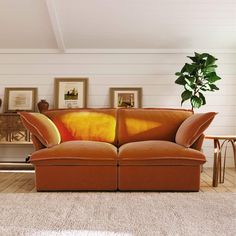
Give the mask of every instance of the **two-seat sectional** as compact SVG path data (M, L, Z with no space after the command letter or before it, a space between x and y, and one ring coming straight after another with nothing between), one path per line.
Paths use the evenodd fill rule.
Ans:
M20 114L23 122L32 134L32 138L36 151L31 155L30 162L35 166L36 180L36 187L38 191L77 190L153 190L188 191L198 191L200 184L200 166L206 162L205 155L200 151L204 137L203 132L213 120L215 113L193 114L191 110L175 109L70 109L68 110L49 110L43 114L22 112Z

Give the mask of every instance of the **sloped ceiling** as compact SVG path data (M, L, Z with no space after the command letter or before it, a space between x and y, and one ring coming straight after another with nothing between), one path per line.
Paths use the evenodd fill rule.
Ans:
M52 29L49 16L46 5L44 0L0 0L0 48L57 48L56 41Z
M0 0L0 49L59 49L63 50L84 49L183 49L189 48L226 49L236 49L236 0L164 0L19 0Z

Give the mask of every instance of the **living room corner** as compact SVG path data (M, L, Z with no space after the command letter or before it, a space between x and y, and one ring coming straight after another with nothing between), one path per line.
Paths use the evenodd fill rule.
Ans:
M20 0L1 0L0 5L0 210L0 235L80 235L84 236L189 235L236 235L236 229L236 44L236 15L236 2L232 1L154 0L122 0L118 1L98 0Z

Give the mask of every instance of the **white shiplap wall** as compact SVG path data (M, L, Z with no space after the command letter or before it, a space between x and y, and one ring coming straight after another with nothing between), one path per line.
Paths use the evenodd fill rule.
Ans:
M91 53L77 54L0 54L0 97L4 98L4 88L17 86L26 87L38 87L39 99L45 98L50 104L50 108L53 108L54 87L54 77L89 77L89 86L88 107L109 107L109 88L122 86L133 87L143 87L143 107L180 107L180 95L183 89L174 83L176 77L174 73L182 68L183 64L188 60L186 56L193 53L171 53L166 53L101 53L95 54ZM220 91L206 94L207 101L207 105L203 108L198 112L213 111L220 112L207 132L209 134L236 134L236 53L211 53L218 58L218 72L222 79L218 84ZM8 161L20 161L25 157L23 153L29 153L32 148L26 148L20 151L18 147L4 147L0 146L1 160ZM211 141L206 141L204 145L204 151L208 158L208 165L212 165L213 146ZM231 149L227 165L233 166L232 150ZM187 104L183 107L190 108Z

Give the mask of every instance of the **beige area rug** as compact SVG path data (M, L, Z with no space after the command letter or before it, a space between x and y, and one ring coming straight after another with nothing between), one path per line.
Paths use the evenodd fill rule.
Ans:
M70 236L78 235L85 236L111 236L162 235L197 236L236 235L236 194L230 193L180 193L126 192L77 192L73 193L25 193L0 194L0 236L28 235L41 236L57 236L61 235Z

